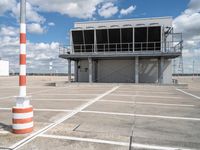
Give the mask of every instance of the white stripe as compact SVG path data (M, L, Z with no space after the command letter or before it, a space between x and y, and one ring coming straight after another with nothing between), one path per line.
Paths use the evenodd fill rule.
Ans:
M125 97L123 96L137 97L141 97L154 98L163 98L176 99L182 99L182 97L175 97L161 96L153 96L139 95L135 94L137 95L132 94L134 95L128 94L111 94L108 96L118 96Z
M26 54L26 44L20 44L20 54Z
M42 134L44 135L40 135L40 137L49 138L65 140L70 140L74 141L87 142L103 144L117 145L120 146L129 146L129 143L125 142L121 142L105 140L98 139L84 138L76 137L66 136L52 135ZM184 150L191 150L191 149L176 147L171 147L155 145L144 144L136 143L132 143L132 147L142 149L146 149L163 150L175 150L179 149Z
M82 111L80 112L86 113L90 113L101 114L110 115L114 115L129 116L141 117L152 118L158 118L165 119L180 120L185 120L196 121L200 121L200 118L196 118L180 117L167 116L153 115L148 115L138 114L122 113L110 112L94 111Z
M77 96L82 95L80 96L84 95L88 96L92 95L93 96L97 96L101 94L82 94L68 93L62 94L56 93L54 94L50 93L48 94L41 94L45 96L51 95L49 96L54 95L79 95Z
M33 112L29 112L27 113L13 113L13 119L21 119L32 118L33 116Z
M20 25L20 33L26 33L26 24L22 23Z
M26 65L20 65L20 75L26 75Z
M34 111L42 111L46 112L44 111L57 112L69 112L74 110L59 109L34 109ZM9 111L13 109L11 108L0 108L0 110L5 110L5 111L9 110Z
M188 92L186 92L180 89L175 89L185 94L193 97L200 100L200 97L192 94Z
M16 130L27 129L33 127L33 122L29 122L31 123L19 124L14 124L13 123L12 128Z
M0 131L0 134L10 134L10 132L6 131Z
M26 86L20 86L20 90L19 95L21 97L25 97L26 95Z
M158 103L144 102L138 102L126 101L112 100L102 99L104 100L99 100L103 102L112 103L112 102L115 103L122 103L133 104L148 105L154 105L165 106L169 106L184 107L195 107L195 105L190 105L178 104L174 104L162 103Z
M110 90L102 94L94 99L79 107L73 111L69 114L68 114L55 122L50 124L47 126L41 129L27 137L11 146L9 147L14 150L19 149L19 148L33 140L42 134L53 128L63 122L69 119L86 108L99 100L105 96L109 94L119 88L119 86L115 86L117 87L114 87Z
M85 101L89 101L92 99L43 99L37 98L39 99L33 99L33 101L82 101L87 102Z

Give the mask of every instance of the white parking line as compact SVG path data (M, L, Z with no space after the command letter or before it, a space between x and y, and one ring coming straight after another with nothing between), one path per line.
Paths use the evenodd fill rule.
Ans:
M162 103L158 103L144 102L137 102L127 101L113 100L111 100L103 99L99 101L99 102L103 101L101 102L113 103L117 103L132 104L147 105L153 105L164 106L168 106L183 107L195 107L195 105L191 105L181 104L176 104Z
M77 137L65 136L54 135L42 134L44 135L40 135L40 137L49 138L65 140L76 141L84 142L88 142L102 144L107 144L111 145L124 146L128 147L129 145L129 143L125 142L121 142L105 140L98 139L84 138ZM189 149L177 147L160 146L158 145L143 144L137 143L132 143L132 147L141 149L145 149L162 150L175 150L179 149L184 150L191 150L193 149Z
M32 99L32 101L85 101L83 102L88 101L93 100L91 99L44 99L38 98L36 99Z
M127 116L139 117L152 118L158 118L165 119L180 120L185 120L196 121L200 121L200 118L196 118L182 117L169 116L153 115L136 114L126 113L109 112L97 111L82 111L80 112L87 113L101 114L108 115L112 115Z
M176 89L176 90L181 92L185 94L193 97L200 100L200 97L190 93L182 90L180 89Z
M110 90L100 95L94 99L81 106L74 110L70 113L58 120L43 128L27 137L11 146L10 148L14 150L16 150L23 146L24 145L28 143L42 134L56 126L64 121L65 121L70 118L72 117L86 108L99 100L105 96L109 94L119 88L119 86L115 86L117 87L114 87Z
M132 94L111 94L108 96L115 96L124 97L128 96L133 97L141 97L154 98L162 98L175 99L182 99L182 97L176 97L162 96L152 96L142 95L134 94L136 95Z

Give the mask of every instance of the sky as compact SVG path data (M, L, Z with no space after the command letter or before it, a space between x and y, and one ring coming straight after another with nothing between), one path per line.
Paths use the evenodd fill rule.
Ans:
M184 40L183 58L184 66L184 73L193 73L193 63L194 61L195 71L200 73L200 0L27 0L27 19L26 17L27 25L27 66L28 64L27 72L34 73L41 73L39 72L47 73L51 72L56 73L67 73L67 60L61 59L58 57L59 53L59 44L63 44L65 45L69 44L69 30L73 28L74 22L97 20L123 19L156 17L171 16L173 17L173 26L176 32L182 32ZM0 0L0 57L4 60L8 60L10 63L10 72L18 72L19 68L19 61L18 57L19 53L19 0ZM178 64L179 59L177 59L177 64ZM178 65L177 65L176 70L178 70Z

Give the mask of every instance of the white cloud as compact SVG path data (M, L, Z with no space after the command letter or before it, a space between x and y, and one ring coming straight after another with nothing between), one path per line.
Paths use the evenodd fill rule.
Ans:
M26 5L26 14L27 22L30 22L43 23L47 20L37 12L37 10L38 12L37 7L32 6L31 4L27 2ZM20 3L19 3L14 7L12 8L12 12L15 17L18 18L19 18L20 14Z
M48 25L51 26L55 26L55 23L53 22L49 22Z
M98 12L101 17L108 18L113 16L114 15L118 12L118 7L113 4L112 2L106 2L108 3L104 3L100 9L99 8Z
M5 27L7 26L2 26L4 27L1 27L0 31L0 35L3 36L16 36L18 34L18 30L16 30L16 28L9 26Z
M120 15L127 15L133 12L136 8L137 7L132 5L126 9L121 9L120 11Z
M30 23L32 24L28 24L27 27L28 32L38 34L44 34L42 33L46 32L45 27L42 27L40 24L36 23Z
M16 2L15 0L0 0L0 16L4 14L5 12L10 11L14 6L15 8Z
M63 15L67 15L70 17L83 18L81 19L93 18L94 15L96 10L96 6L100 4L102 2L106 0L103 0L66 0L61 0L57 1L53 0L29 0L30 3L35 6L39 8L41 10L39 11L50 12L57 12Z

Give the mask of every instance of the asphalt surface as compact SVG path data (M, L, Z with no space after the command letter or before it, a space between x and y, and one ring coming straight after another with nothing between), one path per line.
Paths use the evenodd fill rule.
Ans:
M173 86L143 85L125 84L87 84L86 83L78 84L74 83L56 87L44 85L49 82L65 81L68 77L28 77L28 95L31 96L31 103L34 108L34 131L32 134L20 135L15 135L11 133L11 125L12 116L11 109L15 104L15 97L18 93L18 77L0 77L0 149L41 150L61 150L65 149L70 150L77 150L81 149L86 150L100 150L104 149L109 150L128 150L131 142L132 149L155 149L159 150L180 149L200 149L200 78L182 78L178 77L179 83L186 83L189 85L187 89L178 89ZM132 139L130 143L130 136Z

